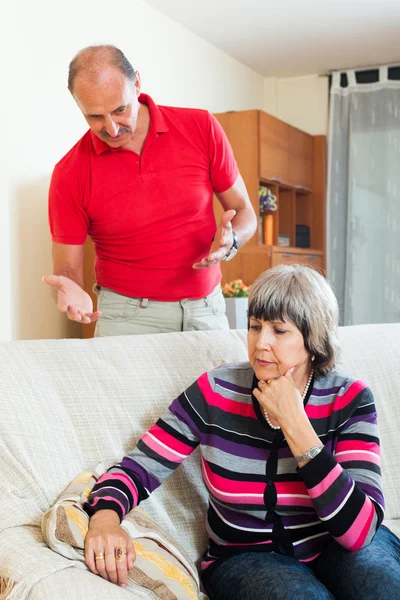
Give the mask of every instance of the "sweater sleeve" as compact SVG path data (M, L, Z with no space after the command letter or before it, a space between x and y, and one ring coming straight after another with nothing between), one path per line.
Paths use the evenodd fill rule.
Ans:
M199 437L197 428L186 408L190 406L189 397L192 396L196 402L202 402L202 394L196 382L191 386L174 401L162 416L140 439L135 448L118 463L109 469L99 480L95 486L84 508L90 516L101 509L111 509L118 513L120 520L143 500L147 498L195 449L199 443Z
M384 504L382 489L380 462L380 449L377 424L377 416L372 392L359 381L354 381L342 396L337 396L333 410L338 410L338 416L342 417L339 435L333 455L326 448L302 468L298 470L302 477L319 518L334 539L349 551L356 551L370 544L383 518Z

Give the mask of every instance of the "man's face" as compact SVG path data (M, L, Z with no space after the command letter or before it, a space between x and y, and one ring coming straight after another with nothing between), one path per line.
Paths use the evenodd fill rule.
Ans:
M138 97L140 92L140 80L137 75L135 82L130 81L118 70L112 67L108 67L94 80L83 71L77 77L74 83L73 95L87 122L93 133L112 148L120 148L129 144L136 129L139 107Z

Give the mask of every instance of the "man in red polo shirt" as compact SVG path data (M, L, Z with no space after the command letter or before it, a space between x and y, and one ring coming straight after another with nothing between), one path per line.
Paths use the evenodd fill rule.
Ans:
M140 93L140 77L120 50L111 45L85 48L71 62L69 72L69 89L91 128L54 168L49 195L49 220L53 243L54 275L43 278L52 288L60 310L73 320L87 323L97 320L96 336L223 328L228 328L220 285L221 275L219 261L230 259L256 230L256 217L228 141L221 127L211 114L203 110L157 106L149 96ZM96 254L95 267L100 310L94 313L90 296L83 289L84 243L88 234L93 239ZM225 210L217 228L213 212L214 192Z

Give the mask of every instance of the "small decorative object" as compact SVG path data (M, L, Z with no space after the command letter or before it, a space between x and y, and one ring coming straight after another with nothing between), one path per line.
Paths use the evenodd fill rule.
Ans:
M306 225L296 224L296 247L305 248L309 248L310 246L310 228Z
M259 198L260 214L263 218L262 228L259 229L262 233L262 243L269 245L273 245L273 216L271 213L277 210L277 198L265 185L260 185L259 190Z
M261 185L259 188L259 195L260 215L270 211L276 211L278 207L277 204L277 197L265 186Z
M225 298L240 297L247 297L248 295L249 286L246 286L241 279L237 279L225 284L222 289L222 292Z
M226 315L231 329L247 329L248 299L248 291L249 287L245 285L241 279L238 279L224 285L222 289L226 305Z
M280 234L278 237L278 245L282 247L289 247L290 245L290 240L289 235L284 234Z
M273 244L273 215L271 214L265 214L264 216L263 229L263 240L264 244L271 245Z

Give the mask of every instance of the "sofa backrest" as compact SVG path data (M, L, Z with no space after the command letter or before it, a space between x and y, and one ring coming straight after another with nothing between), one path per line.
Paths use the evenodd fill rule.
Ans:
M246 360L246 332L242 330L195 332L81 340L47 340L1 343L0 349L0 531L7 526L39 523L43 512L52 505L60 493L80 471L93 467L101 460L107 467L121 458L178 394L204 372L222 363ZM400 445L398 438L400 422L400 378L397 371L400 360L400 325L374 325L341 328L340 335L343 345L342 362L346 370L366 381L373 390L378 405L383 451L384 482L387 499L387 518L400 518L400 510L397 494L400 478L397 462ZM196 452L142 507L181 541L195 559L206 545L204 523L206 504Z

